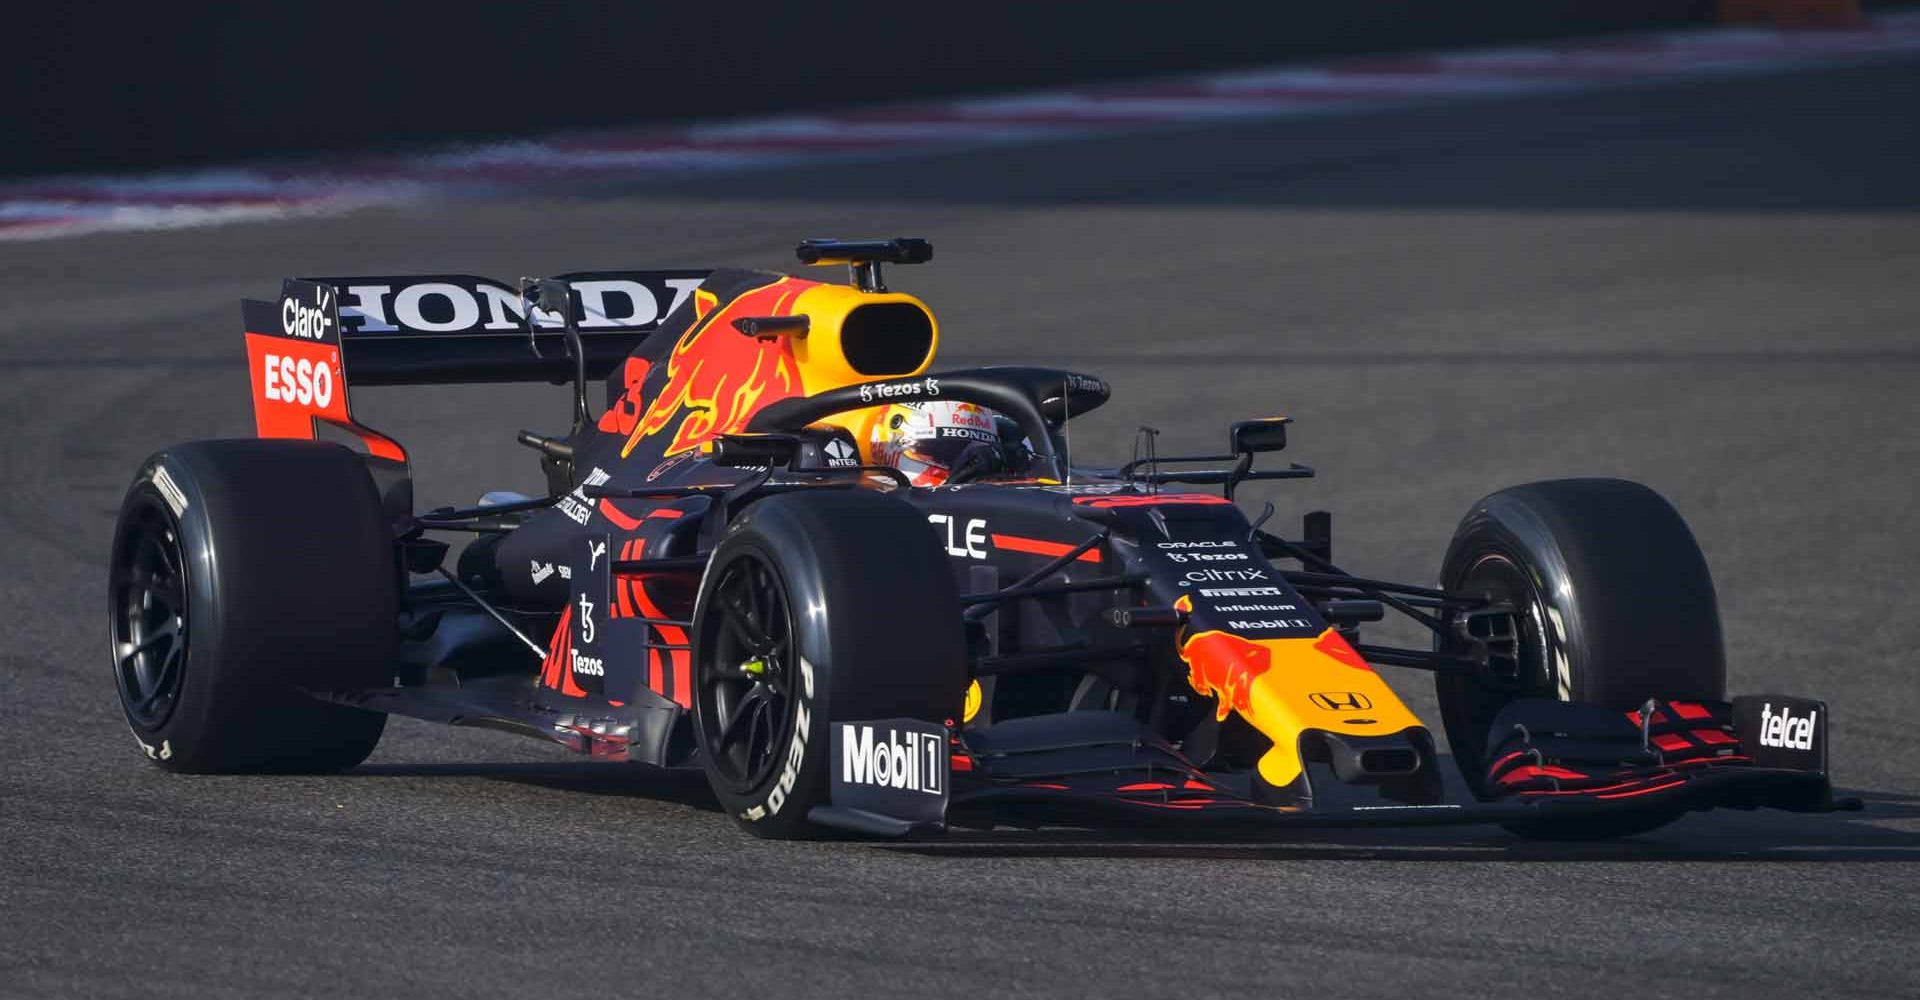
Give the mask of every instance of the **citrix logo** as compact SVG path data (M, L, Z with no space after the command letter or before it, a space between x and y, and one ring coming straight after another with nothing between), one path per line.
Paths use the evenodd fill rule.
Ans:
M1263 570L1251 568L1245 569L1209 569L1187 571L1184 575L1185 584L1215 582L1242 582L1271 579Z

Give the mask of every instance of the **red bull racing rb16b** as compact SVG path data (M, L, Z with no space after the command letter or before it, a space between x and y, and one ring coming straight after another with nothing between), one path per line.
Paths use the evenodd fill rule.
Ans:
M1070 464L1068 422L1109 401L1101 378L1042 367L934 368L941 328L921 300L885 289L881 265L928 261L924 240L803 242L802 263L848 265L848 285L743 269L586 272L508 284L465 275L288 279L278 300L242 304L258 438L190 442L155 453L138 471L118 519L108 587L113 674L138 747L160 767L189 772L334 771L366 758L390 713L533 735L597 757L703 771L723 809L760 836L933 834L951 825L1221 822L1256 827L1493 823L1538 838L1625 836L1710 807L1831 811L1825 704L1783 694L1728 698L1715 594L1702 553L1674 508L1646 487L1616 479L1557 480L1501 489L1473 505L1445 551L1436 587L1358 577L1337 565L1327 513L1282 534L1233 502L1242 483L1312 476L1310 468L1272 460L1288 444L1285 418L1235 423L1217 455L1159 456L1145 428L1128 463L1099 469ZM572 382L571 425L562 435L519 434L542 462L547 496L490 493L468 509L415 510L406 448L354 418L350 386L513 381ZM1434 736L1375 671L1389 665L1433 674L1446 739L1467 791L1448 798ZM1422 649L1369 644L1360 631L1392 611L1432 632Z

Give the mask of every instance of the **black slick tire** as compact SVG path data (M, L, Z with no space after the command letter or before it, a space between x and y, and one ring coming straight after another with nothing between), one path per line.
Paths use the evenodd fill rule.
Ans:
M1533 483L1501 490L1478 501L1457 528L1441 566L1440 583L1447 591L1486 595L1513 606L1518 664L1512 684L1494 684L1477 677L1441 674L1436 677L1437 697L1452 753L1470 787L1483 798L1488 727L1503 706L1522 695L1588 702L1627 712L1651 698L1719 701L1725 697L1724 653L1715 592L1703 554L1683 519L1663 497L1639 483L1609 479L1569 479ZM1577 827L1542 823L1509 827L1522 835L1544 839L1599 839L1652 829L1677 817L1663 814L1625 817L1618 824L1583 822ZM1440 649L1464 653L1460 640L1442 640Z
M390 682L398 643L396 616L399 575L391 531L362 458L341 446L311 441L242 439L191 442L149 457L123 500L110 556L109 633L113 674L129 726L146 756L164 769L201 773L338 771L358 764L373 750L384 727L385 715L318 700L304 692L361 689Z
M814 837L826 832L806 821L810 808L827 803L832 722L907 717L937 724L960 717L967 680L966 648L956 584L923 514L901 500L864 489L791 492L758 501L731 524L709 563L694 618L694 728L702 764L722 808L755 836L784 839Z

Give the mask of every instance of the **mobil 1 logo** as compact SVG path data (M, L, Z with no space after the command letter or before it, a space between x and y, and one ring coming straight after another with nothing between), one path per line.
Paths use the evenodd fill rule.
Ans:
M832 727L830 767L832 804L915 822L943 822L948 799L951 759L948 733L945 727L910 718L837 723Z

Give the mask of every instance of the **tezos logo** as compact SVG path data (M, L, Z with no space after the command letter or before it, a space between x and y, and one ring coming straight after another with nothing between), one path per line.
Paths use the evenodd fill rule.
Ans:
M876 739L874 726L842 724L842 782L941 795L944 791L941 780L940 754L948 752L945 740L933 734L889 730L886 738Z
M578 675L603 677L605 673L602 658L583 655L578 649L570 650L571 666L572 672Z
M1208 552L1167 552L1163 554L1167 559L1175 563L1198 562L1222 562L1245 561L1250 559L1249 555L1243 552L1210 551Z
M335 389L335 376L328 362L271 353L264 355L263 390L266 399L325 409L330 406Z
M320 285L316 305L311 307L304 305L291 296L281 300L281 308L283 332L289 336L312 340L323 340L332 321L330 315L332 299L332 291L328 286Z
M1110 390L1108 386L1103 380L1090 376L1073 373L1066 373L1064 386L1068 392L1090 392L1105 395L1110 395Z
M583 643L590 644L595 641L595 628L592 618L592 612L595 605L589 601L586 594L582 593L578 599L580 618L581 638Z
M1762 746L1781 749L1812 750L1818 711L1813 711L1804 717L1794 717L1785 705L1777 714L1772 712L1770 703L1765 703L1762 708L1759 741Z
M938 378L927 377L923 379L907 382L885 383L864 383L859 386L859 395L862 402L870 402L905 397L936 397L940 395Z

